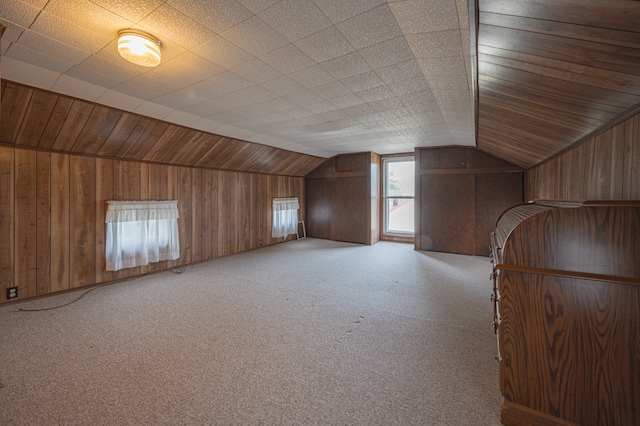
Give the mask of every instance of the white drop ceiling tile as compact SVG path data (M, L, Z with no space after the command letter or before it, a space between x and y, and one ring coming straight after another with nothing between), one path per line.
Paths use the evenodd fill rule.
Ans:
M469 90L466 74L452 74L450 75L440 75L426 76L427 81L432 90L452 90L457 89L461 90L465 89Z
M45 55L38 51L33 50L18 44L12 44L8 50L6 56L24 62L32 64L36 66L48 69L55 72L62 73L70 69L74 63L61 60L53 56Z
M351 0L347 1L341 0L314 0L314 2L332 22L337 23L361 14L387 2L384 0Z
M325 29L300 40L294 44L316 62L320 63L354 51L354 48L334 26Z
M232 72L258 84L282 76L282 73L259 59L255 59L232 69Z
M213 31L217 33L220 33L251 17L253 13L238 2L234 0L169 0L167 3L187 16Z
M144 101L137 107L133 110L134 112L145 116L154 118L162 120L172 112L173 112L173 109L148 101Z
M342 79L367 72L373 70L371 68L358 52L353 52L322 63L320 64L323 68L337 79Z
M342 22L335 25L337 28L356 49L360 49L377 44L396 37L403 36L402 32L388 6L385 4Z
M400 100L396 97L392 97L390 98L386 98L382 100L369 102L368 101L369 105L373 107L376 112L381 112L398 109L404 107Z
M246 7L246 8L250 10L254 13L258 13L263 10L268 8L276 3L281 0L239 0L237 1Z
M208 29L182 13L164 3L147 16L137 24L159 39L162 43L167 39L171 40L186 49L191 49L215 37L216 33Z
M159 96L159 94L154 92L149 91L141 88L135 83L125 82L112 87L112 90L129 95L136 97L142 100L147 101L154 98Z
M238 66L255 58L254 56L222 37L216 37L193 49L192 52L211 62L216 64L224 68L229 69Z
M30 29L46 36L50 38L64 42L72 40L75 48L94 53L99 51L111 41L117 37L117 34L100 34L90 31L71 22L51 14L45 11L42 11L30 28Z
M107 90L103 87L83 81L73 77L62 75L60 76L50 90L57 92L76 97L84 100L95 101Z
M235 91L217 99L217 100L231 108L238 108L264 101L276 97L276 95L259 85L256 85Z
M0 47L0 53L3 57L5 55L10 45L18 40L21 34L26 30L18 26L8 22L0 18L0 25L4 25L6 28L2 37Z
M324 112L316 113L318 115L325 121L329 122L341 120L345 119L346 115L342 110L338 108L339 109L328 110ZM332 107L336 108L335 106Z
M466 75L466 68L464 59L460 56L453 56L451 57L442 57L418 59L417 62L426 77L437 75Z
M308 111L314 114L318 114L325 113L329 111L333 111L337 108L336 107L328 101L323 100L312 104L305 105L305 109Z
M330 82L335 79L322 67L317 65L311 67L289 74L289 78L290 77L299 83L307 88L311 88L319 86Z
M404 37L398 37L360 50L359 53L373 69L379 69L383 68L410 60L414 60L413 53Z
M3 20L24 28L28 28L36 18L40 12L40 8L34 6L18 0L6 1L0 2L0 16Z
M186 86L202 81L224 71L223 68L193 53L186 51L180 55L167 61L162 61L160 65L147 71L146 75L162 81L167 81L170 83Z
M169 122L179 125L187 127L191 127L192 123L193 123L200 118L195 115L183 112L184 111L173 111L163 119Z
M61 74L50 70L27 63L8 57L2 57L2 79L10 80L13 81L48 90L53 86Z
M357 92L357 94L363 101L368 102L372 102L387 99L394 98L395 94L391 90L390 88L385 85Z
M100 56L92 55L79 64L76 68L86 69L93 72L101 74L108 73L109 77L124 82L136 77L136 76L140 75L140 69L133 69L133 67L129 67L125 61L114 63Z
M455 0L459 21L459 28L468 30L470 28L469 13L469 8L468 0Z
M408 60L410 61L403 62L380 69L376 69L375 71L382 80L387 84L397 83L402 81L415 79L424 77L422 71L415 60Z
M321 102L323 99L311 90L307 89L302 91L291 94L283 97L288 100L297 106L303 107L314 103Z
M214 98L226 95L227 94L253 85L252 82L229 71L225 71L214 76L208 79L191 86L194 90L202 96L210 98Z
M343 109L343 112L352 117L356 117L357 118L375 113L376 112L370 105L366 104L359 104Z
M356 105L363 104L364 102L360 97L355 94L351 93L340 97L329 99L328 101L336 107L341 109L350 107Z
M216 99L210 99L210 100L197 104L181 108L179 109L182 111L200 116L207 116L223 112L228 110L227 106L222 104Z
M335 80L328 83L312 88L312 90L322 98L326 100L333 98L344 96L352 92L341 82L337 80Z
M47 52L48 56L52 56L59 60L75 63L80 62L89 56L92 53L78 49L72 46L50 38L30 30L25 30L20 37L18 44L29 49L34 50L42 49Z
M435 97L438 101L442 100L451 101L462 101L471 102L471 92L465 89L463 90L432 90Z
M259 18L286 38L291 42L294 42L333 25L311 0L282 0L269 8L257 14Z
M109 89L107 89L100 97L96 99L97 103L126 111L130 111L134 109L141 104L143 100Z
M409 93L427 90L431 90L430 89L426 81L423 77L408 80L404 80L396 83L389 84L390 89L398 96L401 96Z
M259 58L274 68L280 71L284 74L289 74L309 67L315 65L315 62L294 45L293 44L289 44L275 51L269 53Z
M439 32L408 35L407 40L414 54L417 59L426 58L440 57L461 56L463 53L459 30L448 30Z
M115 78L111 75L106 75L102 73L84 67L80 65L79 66L75 66L68 70L65 74L66 75L94 84L107 88L113 87L123 82L122 80Z
M420 91L416 91L401 95L398 96L398 99L402 102L405 107L418 104L425 103L431 103L436 104L436 98L430 90L422 90Z
M155 103L176 109L182 109L188 106L199 104L210 99L202 96L201 96L189 87L184 89L177 90L168 94L152 98L151 100Z
M438 103L441 110L446 111L472 111L473 103L472 101L463 99L462 100L458 100L438 99Z
M130 0L90 0L94 3L118 15L134 22L138 22L165 2L167 0L146 0L142 1Z
M285 96L287 95L305 90L304 86L287 76L283 76L261 83L261 85L276 94L281 96Z
M455 2L448 0L436 0L432 1L416 0L409 0L400 2L390 3L389 6L404 34L412 34L447 30L459 28L458 14Z
M221 34L222 37L246 51L256 56L260 56L276 50L288 44L288 41L256 16L246 20Z
M347 78L340 80L347 88L353 92L358 92L382 86L385 84L377 75L374 71L371 71L366 73L360 74Z
M72 1L64 0L50 0L44 9L46 12L73 23L89 31L107 36L109 38L116 38L119 30L130 27L134 22L130 19L126 19L104 8L89 0L76 0Z
M192 127L196 129L201 131L215 133L215 130L223 124L207 118L201 117L192 123Z

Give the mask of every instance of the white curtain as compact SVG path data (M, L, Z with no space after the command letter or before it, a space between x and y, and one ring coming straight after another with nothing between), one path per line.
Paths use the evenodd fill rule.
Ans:
M179 241L177 221L179 216L176 199L171 201L107 201L108 205L105 222L107 227L106 234L106 271L114 271L166 260L174 260L180 257Z
M284 237L297 232L298 216L297 211L299 208L298 198L273 198L272 219L272 238Z

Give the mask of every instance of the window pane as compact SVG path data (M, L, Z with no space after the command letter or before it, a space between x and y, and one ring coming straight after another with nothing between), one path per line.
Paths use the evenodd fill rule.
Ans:
M414 233L414 200L412 199L387 198L387 216L388 220L387 225L387 232Z
M396 196L405 196L414 197L414 184L415 180L414 171L414 161L390 161L386 163L386 195L391 197Z

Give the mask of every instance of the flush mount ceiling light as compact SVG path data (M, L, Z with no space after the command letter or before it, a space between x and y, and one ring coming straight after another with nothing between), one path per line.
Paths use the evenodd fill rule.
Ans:
M118 51L123 58L135 64L147 67L154 67L159 65L161 59L160 46L160 41L151 35L139 30L127 29L119 31L118 47Z

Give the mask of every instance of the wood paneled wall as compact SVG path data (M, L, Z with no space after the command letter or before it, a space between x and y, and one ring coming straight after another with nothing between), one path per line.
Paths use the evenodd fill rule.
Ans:
M525 177L525 195L527 200L541 199L608 200L640 200L640 112L570 150L563 153L527 171Z
M415 246L416 250L429 250L471 255L480 255L487 256L489 252L490 235L500 214L509 207L522 202L523 190L523 170L512 164L473 148L461 147L443 147L416 149L416 233Z
M260 247L283 241L271 238L271 205L273 197L299 197L301 207L299 217L305 219L305 178L214 170L101 158L0 146L0 303L6 302L6 289L17 285L19 294L18 300L84 286L130 277L177 264L177 260L111 272L105 271L105 217L107 200L164 199L177 199L180 216L178 220L181 250L189 264Z
M340 155L331 158L308 175L306 180L308 207L307 234L311 237L366 244L372 244L380 240L380 227L378 214L380 207L379 187L380 171L380 155L370 152Z

